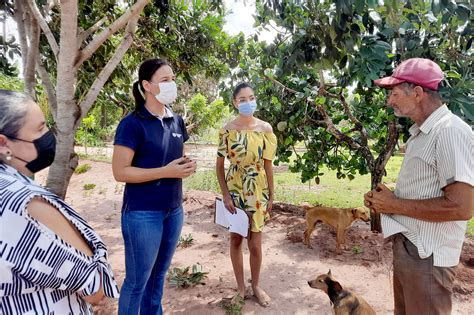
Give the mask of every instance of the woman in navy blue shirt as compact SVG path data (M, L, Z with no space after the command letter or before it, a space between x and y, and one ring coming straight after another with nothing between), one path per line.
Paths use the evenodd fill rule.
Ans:
M133 93L136 104L136 110L122 119L116 131L112 164L114 177L117 181L126 183L123 200L121 224L125 248L126 275L121 291L119 303L119 315L135 315L162 314L161 302L165 277L178 242L183 222L182 193L182 179L192 174L197 164L184 156L184 143L188 137L183 119L169 109L166 105L173 103L177 95L175 76L171 67L163 59L151 59L143 62L139 69L139 80L133 84Z

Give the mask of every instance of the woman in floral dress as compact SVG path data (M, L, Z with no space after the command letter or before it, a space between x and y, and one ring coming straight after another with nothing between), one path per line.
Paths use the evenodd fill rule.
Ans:
M251 230L248 241L253 294L262 306L269 306L270 298L259 285L259 279L262 260L262 250L261 243L264 224L269 217L274 198L274 192L272 162L276 151L276 138L270 124L253 116L257 106L256 99L252 87L246 83L241 83L235 89L233 95L233 104L239 111L239 116L230 122L220 130L218 154L216 165L216 171L225 206L230 212L235 213L235 206L251 214ZM246 294L244 279L242 245L244 237L235 233L230 233L230 254L237 283L238 294L243 298ZM230 165L226 175L224 169L225 157L229 159Z

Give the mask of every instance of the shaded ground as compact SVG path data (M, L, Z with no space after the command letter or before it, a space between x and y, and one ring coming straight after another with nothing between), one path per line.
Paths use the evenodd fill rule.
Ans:
M331 269L333 275L344 286L352 289L365 298L379 314L393 314L391 283L391 252L389 244L384 244L382 237L369 231L369 226L362 222L355 223L348 232L348 244L351 250L335 255L335 232L328 226L318 226L312 236L313 249L308 249L301 242L305 224L302 210L294 205L277 204L272 218L265 228L263 237L264 251L261 285L273 299L272 306L263 309L253 300L247 301L243 308L244 314L332 314L329 300L323 292L309 288L306 281ZM178 248L171 267L184 267L200 263L209 274L204 285L183 289L170 288L166 283L163 305L166 314L225 314L217 304L221 298L231 296L234 292L234 279L229 255L227 231L213 224L214 193L200 191L187 191L184 204L186 215L182 235L191 233L195 241L190 248ZM124 251L120 228L120 213L123 185L115 182L112 176L110 164L86 161L93 167L87 173L73 176L68 191L67 201L75 207L100 234L109 248L109 259L114 269L117 280L121 286L124 276ZM474 239L466 239L458 271L453 309L453 314L474 314ZM106 307L98 310L97 314L116 314L116 301L110 301ZM248 262L248 252L245 247L244 255L246 278L250 277ZM84 190L84 184L96 184L95 188L88 191ZM44 174L39 174L38 181L44 181Z

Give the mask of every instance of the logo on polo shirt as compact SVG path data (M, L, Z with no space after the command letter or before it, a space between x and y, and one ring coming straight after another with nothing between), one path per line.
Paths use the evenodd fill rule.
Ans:
M178 137L178 138L182 137L182 134L176 133L172 133L173 138L174 137Z

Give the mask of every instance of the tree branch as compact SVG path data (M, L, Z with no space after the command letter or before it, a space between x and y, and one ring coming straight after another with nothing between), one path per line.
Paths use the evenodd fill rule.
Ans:
M292 94L294 94L298 93L297 91L286 86L282 83L275 79L266 75L265 76L266 79L271 81L280 87Z
M91 87L85 97L80 103L79 106L81 109L81 115L77 121L76 120L76 125L78 125L88 112L92 105L95 101L101 90L113 71L114 71L131 45L133 41L133 36L135 29L139 16L137 15L128 22L124 37L121 43L105 66L94 81Z
M388 132L388 137L384 147L379 154L375 162L376 171L382 172L385 168L386 165L389 160L398 141L399 133L396 126L398 122L395 120L393 121L389 121L387 126Z
M83 42L90 36L98 30L107 19L107 17L104 17L102 18L89 28L87 30L83 30L79 32L78 37L78 47L80 47Z
M151 0L139 0L131 7L121 16L103 31L92 40L80 53L77 60L74 65L77 70L82 64L85 60L89 59L92 55L109 37L115 33L124 26L127 22L136 17L139 17L143 9Z
M367 144L361 145L356 141L352 138L338 129L333 122L331 118L328 114L325 108L321 105L306 97L305 101L314 106L322 118L322 122L321 120L317 121L326 124L326 130L331 134L337 139L346 143L351 149L356 151L360 151L366 160L369 167L372 170L374 166L374 158ZM273 82L288 92L292 94L298 93L297 91L287 87L283 84L275 79L265 75L265 78ZM322 87L324 87L324 77L320 77L320 92ZM318 94L322 96L322 93Z
M319 94L326 97L337 99L340 101L344 109L345 114L349 117L350 121L355 125L356 129L360 131L361 135L361 140L363 145L366 146L368 142L368 138L367 131L357 118L353 115L345 98L342 93L338 94L334 94L327 91L324 82L324 75L322 69L319 72L320 79L320 83Z
M47 23L36 4L34 0L28 0L26 1L32 14L32 15L37 22L41 28L46 37L49 44L57 61L58 54L59 52L59 48L58 44Z
M54 121L56 121L57 115L57 105L56 92L48 73L44 67L44 66L40 60L39 58L37 61L37 67L40 78L45 89L47 94L48 102Z
M24 70L24 78L25 86L24 91L34 99L36 99L35 91L36 79L35 75L36 73L36 65L39 55L39 50L40 30L37 22L31 14L25 11L26 25L26 32L28 44L28 49L26 59L26 67Z
M15 9L13 17L16 22L18 30L22 61L23 73L23 77L25 72L27 64L28 46L26 30L25 26L26 24L26 19L24 11L23 4L21 1L15 1Z

